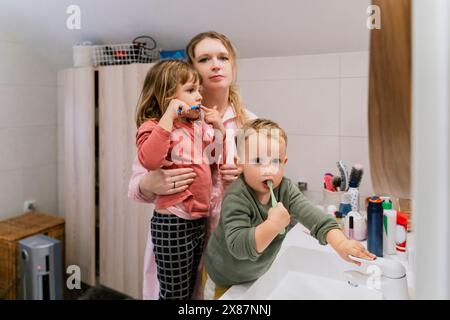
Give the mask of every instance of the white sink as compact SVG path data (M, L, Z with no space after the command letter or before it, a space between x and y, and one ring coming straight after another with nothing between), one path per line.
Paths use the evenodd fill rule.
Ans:
M351 270L358 270L356 265L344 261L335 253L309 249L295 246L289 246L277 259L267 273L262 276L251 285L241 297L241 299L255 300L264 299L276 300L283 299L320 299L324 300L331 299L374 300L384 299L382 293L374 289L370 289L366 286L354 286L350 285L344 276L344 271Z

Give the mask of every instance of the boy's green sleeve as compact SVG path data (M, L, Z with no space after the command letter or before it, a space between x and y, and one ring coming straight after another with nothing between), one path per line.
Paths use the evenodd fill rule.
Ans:
M320 244L325 245L327 244L326 237L327 232L332 229L339 229L339 225L334 217L328 214L326 214L307 199L291 181L290 184L289 190L290 194L290 203L288 211L295 219L306 227L310 232L312 236L318 240Z
M244 260L248 259L254 261L261 255L256 251L255 232L255 228L251 223L250 212L251 208L245 198L234 194L230 194L225 197L222 203L221 217L224 230L225 242L229 251L233 257L240 260Z

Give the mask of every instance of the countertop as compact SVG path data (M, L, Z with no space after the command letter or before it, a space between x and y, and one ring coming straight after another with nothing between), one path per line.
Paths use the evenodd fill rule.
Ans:
M290 246L298 246L310 249L326 251L335 253L334 249L329 245L321 246L317 240L310 235L308 230L304 226L298 223L288 232L284 241L276 258L272 264L276 264L279 256ZM252 284L253 282L233 286L220 298L224 300L239 300L242 296ZM403 264L406 269L407 275L407 281L410 294L412 296L413 284L413 276L412 271L405 256L396 255L386 255L382 258L392 259L398 261ZM366 248L367 246L367 241L360 241Z

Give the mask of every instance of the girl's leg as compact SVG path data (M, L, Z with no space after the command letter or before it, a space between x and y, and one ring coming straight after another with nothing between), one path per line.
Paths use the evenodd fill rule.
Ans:
M197 279L199 272L198 268L202 257L205 244L206 234L206 223L205 219L195 220L203 223L195 229L193 243L195 245L193 253L193 267L191 271L190 284L190 297L193 297L197 281L201 281L201 279Z
M192 279L192 272L195 262L195 251L199 244L204 238L204 219L194 220L185 220L173 215L160 214L155 212L152 218L151 227L152 241L154 245L158 275L158 279L160 283L160 299L190 299L192 295L192 290L191 285Z

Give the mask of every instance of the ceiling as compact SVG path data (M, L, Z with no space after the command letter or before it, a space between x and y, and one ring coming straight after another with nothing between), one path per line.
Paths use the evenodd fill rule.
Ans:
M215 30L227 35L235 45L241 58L279 56L358 51L367 51L369 44L369 31L366 26L368 0L221 0L40 0L0 0L0 41L11 41L25 44L38 54L43 56L55 68L69 67L72 62L72 46L87 40L97 44L129 43L138 35L151 35L157 42L159 47L166 50L183 49L190 38L200 31ZM70 14L65 12L69 5L78 5L81 13L81 30L70 30L65 26Z

